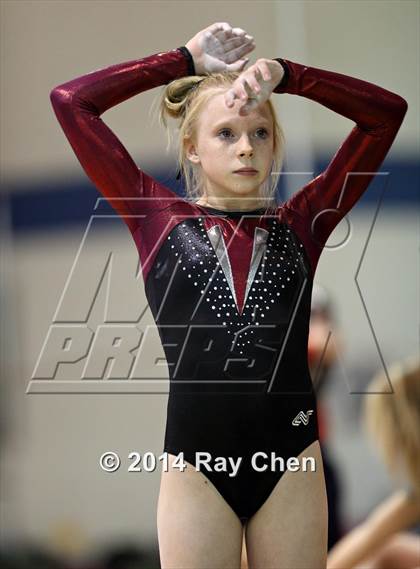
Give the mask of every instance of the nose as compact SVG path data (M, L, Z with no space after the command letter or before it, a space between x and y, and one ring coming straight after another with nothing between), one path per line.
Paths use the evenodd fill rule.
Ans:
M253 148L251 144L248 136L244 135L239 141L238 146L238 153L240 157L252 157L253 155Z

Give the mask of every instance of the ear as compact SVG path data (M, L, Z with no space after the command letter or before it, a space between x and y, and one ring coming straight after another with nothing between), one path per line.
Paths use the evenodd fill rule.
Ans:
M185 152L186 158L192 162L194 164L198 164L200 163L200 159L198 155L196 147L192 139L188 138L187 138L185 142Z

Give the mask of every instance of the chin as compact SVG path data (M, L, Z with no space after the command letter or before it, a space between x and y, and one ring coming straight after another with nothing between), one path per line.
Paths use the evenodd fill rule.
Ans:
M258 191L261 185L261 183L254 180L248 179L245 178L243 182L239 183L236 180L236 183L232 185L229 189L234 193L246 194L250 194L254 193Z
M255 187L247 187L249 188L243 187L237 187L232 190L232 194L234 195L246 197L257 197L260 195L259 191L259 187L257 190Z

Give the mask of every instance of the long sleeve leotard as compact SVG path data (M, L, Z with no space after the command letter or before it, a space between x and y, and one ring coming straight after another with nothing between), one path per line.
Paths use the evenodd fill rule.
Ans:
M127 224L139 252L146 295L156 322L168 364L170 382L164 450L174 454L182 452L186 461L194 464L197 451L209 452L212 457L242 456L243 461L238 475L232 479L226 472L206 472L208 478L243 522L255 513L267 499L284 472L272 471L257 472L250 459L258 452L294 458L318 438L316 402L308 366L307 351L312 284L319 256L331 232L364 192L383 161L406 114L407 102L400 96L369 82L279 58L286 74L273 93L307 97L356 123L324 171L273 211L260 209L245 213L205 207L182 198L138 168L123 145L100 117L106 110L142 92L194 72L193 60L186 47L182 47L88 73L54 88L50 95L55 114L87 175Z

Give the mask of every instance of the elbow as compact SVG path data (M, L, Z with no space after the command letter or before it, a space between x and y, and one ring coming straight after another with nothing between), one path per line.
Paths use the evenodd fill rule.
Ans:
M71 102L72 97L70 91L64 89L60 86L55 87L50 92L50 100L53 106L54 107L63 105Z
M399 100L398 107L401 115L403 119L408 109L408 104L406 100L403 97L399 96L398 99Z
M402 109L403 107L405 112L406 112L408 108L408 104L406 100L402 97L400 97L401 105Z
M51 90L49 95L51 103L54 109L59 109L66 105L71 104L73 98L73 94L70 90L65 88L61 86L57 86Z
M65 125L71 121L75 114L74 101L73 93L69 90L61 86L59 86L52 89L49 96L53 111L58 121L64 129Z
M393 114L400 124L403 120L405 116L408 109L408 104L406 100L402 97L398 95L395 95L393 110Z
M388 118L377 127L377 132L381 135L384 133L390 132L397 133L401 126L408 109L408 104L406 100L402 97L395 94L392 100L392 104L389 105L388 112Z
M395 126L397 130L398 131L401 126L403 122L408 109L408 105L407 101L403 98L399 96L398 97L398 103L396 107L394 117L395 115Z
M69 83L57 86L50 91L50 100L53 108L56 113L71 115L80 114L82 110L96 116L99 116L99 112L95 105L90 101L82 97L80 89L76 86Z

